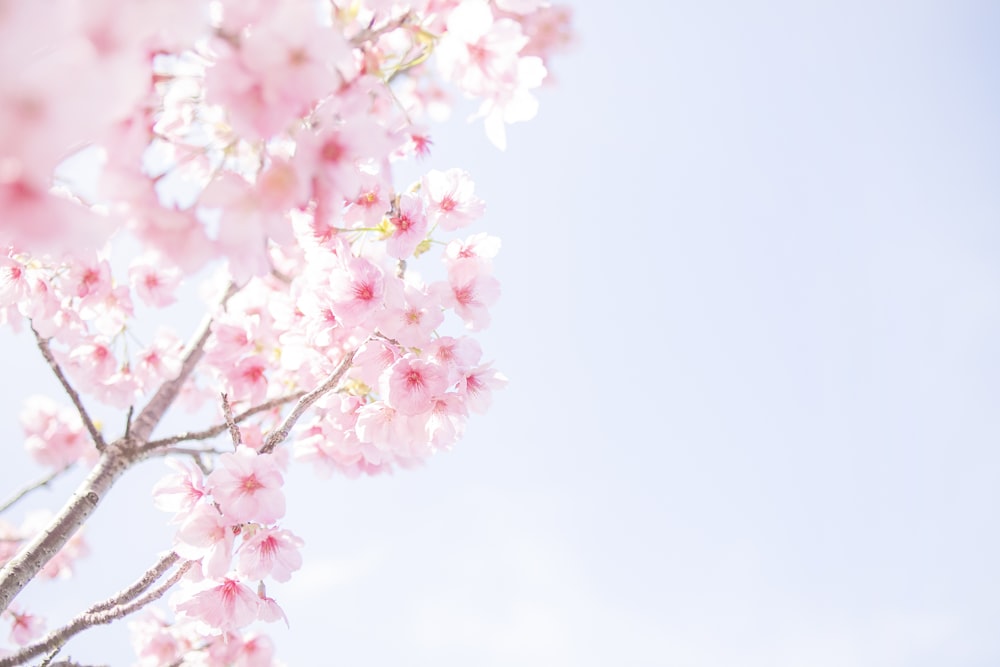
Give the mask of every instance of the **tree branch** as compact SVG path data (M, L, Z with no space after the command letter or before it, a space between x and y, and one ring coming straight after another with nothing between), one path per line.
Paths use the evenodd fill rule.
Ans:
M120 476L135 463L143 458L144 451L136 445L147 441L151 433L178 395L183 384L193 371L201 357L205 343L210 335L212 318L210 314L204 321L185 350L180 372L174 379L165 381L131 426L129 437L117 440L103 449L97 463L54 519L12 559L5 564L0 572L0 610L6 609L19 593L56 554L86 521ZM237 290L230 283L220 305L223 305Z
M71 463L51 473L44 478L23 488L19 491L10 499L0 506L0 513L5 511L31 492L48 485L58 477L73 467L74 463Z
M107 624L131 614L163 596L168 589L178 582L192 565L193 561L187 561L168 579L159 586L145 595L126 604L117 604L98 612L86 611L72 619L66 626L51 632L38 642L0 659L0 667L16 667L41 654L62 646L72 637L90 627ZM149 576L151 569L134 585L127 590L132 590ZM122 594L120 593L107 601L94 606L99 607L115 600Z
M193 371L203 354L204 346L211 334L211 326L215 313L208 314L184 352L180 373L174 379L164 382L153 397L136 418L130 430L130 438L131 442L144 443L149 437L179 393L184 383ZM238 289L230 283L219 305L221 308Z
M183 433L167 438L151 441L140 448L143 453L148 453L153 450L187 441L206 440L219 435L228 429L228 424L222 423L201 431ZM273 399L248 409L234 417L233 421L238 424L252 416L272 409L298 399L305 395L304 390Z
M342 377L350 367L357 352L355 349L343 359L340 364L328 378L317 388L301 397L292 411L276 429L269 433L258 453L269 453L287 437L296 422L309 407L325 394L336 387Z
M181 559L175 552L170 552L150 568L131 586L121 591L114 596L89 608L85 613L97 613L129 602L145 591L176 563Z
M106 446L102 436L91 419L83 405L79 395L69 382L55 358L51 350L48 340L42 338L32 324L31 329L36 339L37 345L47 363L54 373L75 406L97 449L101 452Z
M114 483L133 462L133 457L124 455L113 443L101 455L97 463L50 524L40 532L9 561L0 569L0 610L5 609L30 580L45 566L86 521Z
M229 402L227 394L222 393L222 402L224 417L233 443L234 449L239 447L242 443L242 438L240 430L234 419L232 408Z

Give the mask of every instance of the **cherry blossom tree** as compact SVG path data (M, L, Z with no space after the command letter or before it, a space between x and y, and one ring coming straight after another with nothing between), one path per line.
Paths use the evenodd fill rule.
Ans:
M303 541L285 526L284 475L297 462L352 478L412 467L457 443L470 413L483 413L506 378L486 360L474 335L486 327L501 288L492 273L500 239L472 228L486 211L471 175L459 168L428 171L412 185L394 181L394 165L419 160L433 149L432 130L459 96L475 100L489 140L503 150L507 125L534 117L548 59L568 41L569 12L539 0L0 0L0 321L35 346L65 391L65 397L27 397L20 415L27 454L51 473L0 505L0 610L10 632L0 665L74 664L56 655L78 632L129 617L139 665L271 665L276 649L259 624L288 620L265 584L288 581L303 564ZM35 579L69 576L87 549L83 528L114 484L141 461L162 457L165 471L149 499L177 529L158 562L136 566L136 582L66 620L44 618L44 610L23 608L17 595ZM59 475L81 467L89 472L58 512L13 524L1 514ZM204 321L193 333L172 327L163 310L195 293L194 282L209 302ZM119 424L100 424L92 415L97 404L121 413ZM184 433L165 432L167 410L191 423Z

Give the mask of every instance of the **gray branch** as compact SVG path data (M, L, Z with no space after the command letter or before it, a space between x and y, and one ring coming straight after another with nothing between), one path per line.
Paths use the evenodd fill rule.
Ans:
M135 420L130 430L130 442L145 443L179 393L184 383L191 374L203 355L204 346L211 334L211 329L214 313L210 313L205 319L185 351L180 371L177 377L162 384L148 404L143 409ZM220 308L238 289L230 283L221 302Z
M58 477L72 468L74 464L71 463L51 473L44 478L21 489L11 498L2 505L0 505L0 513L4 512L30 493L40 488L47 486Z
M6 609L17 595L58 552L86 521L115 482L133 462L133 457L126 455L113 443L100 456L98 462L51 523L34 537L15 557L6 563L0 573L0 609Z
M328 378L317 388L301 397L297 404L281 424L276 429L269 433L259 451L261 453L269 453L288 436L292 428L305 411L322 396L336 387L343 376L352 364L357 350L354 350L343 359L340 364Z
M108 624L129 615L162 597L169 588L176 584L192 565L192 561L187 561L168 579L159 586L145 595L126 604L118 604L96 612L89 610L75 617L65 626L51 632L42 639L6 657L0 658L0 667L15 667L43 653L53 651L64 645L69 639L86 629L98 625ZM140 584L149 575L148 571L131 589ZM106 602L111 602L119 597L120 593ZM94 607L99 607L107 603L102 603Z
M117 480L130 467L143 458L144 453L138 445L146 442L166 411L177 397L183 384L194 370L202 355L205 343L210 335L212 319L210 315L202 324L185 350L179 374L173 379L163 383L132 425L128 438L122 438L104 447L96 465L54 519L12 559L5 564L0 572L0 610L6 609L20 592L56 554L87 520ZM237 290L230 284L223 299L222 304Z
M102 436L91 419L83 405L79 395L69 382L55 358L51 350L48 340L43 338L32 325L31 329L36 339L37 345L43 356L75 406L97 449L101 452L106 446Z

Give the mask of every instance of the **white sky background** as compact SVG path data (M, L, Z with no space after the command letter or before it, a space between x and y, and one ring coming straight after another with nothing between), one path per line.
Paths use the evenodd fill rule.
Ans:
M277 592L293 628L272 633L288 664L580 667L633 666L974 666L1000 663L1000 410L1000 128L1000 5L990 2L691 2L656 3L575 2L578 47L554 63L558 85L544 94L539 118L511 129L506 154L491 149L478 125L455 124L435 132L435 153L426 166L469 168L490 208L480 227L504 238L497 269L505 290L484 346L512 380L489 416L474 420L463 443L422 470L368 480L319 480L305 467L290 475L288 527L307 539L306 568ZM67 589L38 582L23 600L56 600L52 624L133 580L170 540L144 489L161 471L153 462L117 489L88 533L94 552ZM0 473L0 489L18 486L28 475L16 416L20 395L53 387L23 336L10 346L4 421L11 453ZM81 637L67 652L80 660L126 665L132 656L121 630Z

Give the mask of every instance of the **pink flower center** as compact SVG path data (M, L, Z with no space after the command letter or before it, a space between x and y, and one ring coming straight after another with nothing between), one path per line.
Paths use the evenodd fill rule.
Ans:
M251 494L255 493L258 490L264 488L264 485L259 482L253 473L242 481L241 488L244 492Z
M261 558L268 560L273 560L278 551L278 547L277 540L273 537L268 537L260 542L259 547L259 551Z
M342 143L337 138L331 138L323 144L320 154L324 161L334 163L339 163L345 156L346 150Z
M466 285L453 288L454 297L458 303L464 306L468 305L474 302L475 298L475 293L472 285Z
M374 289L372 284L365 282L355 286L354 293L356 298L363 301L371 301L374 297Z
M413 226L413 222L408 214L403 213L400 216L392 218L392 222L399 233L405 233Z
M405 381L407 388L412 391L424 388L424 379L420 371L411 368L405 377Z

